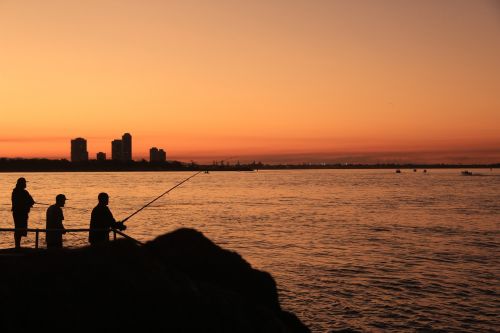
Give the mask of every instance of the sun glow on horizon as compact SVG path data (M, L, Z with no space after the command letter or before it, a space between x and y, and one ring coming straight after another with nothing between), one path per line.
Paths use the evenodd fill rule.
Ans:
M500 25L498 5L491 1L449 1L404 3L396 1L258 1L249 3L182 1L140 3L135 1L92 1L81 3L51 0L42 3L35 1L3 1L0 5L0 114L0 157L36 157L69 158L69 140L80 136L87 139L91 158L99 151L110 153L110 141L128 131L134 136L134 159L146 158L151 146L165 147L169 158L204 160L226 155L260 156L274 160L305 158L312 160L364 153L370 162L377 153L383 160L388 153L408 153L408 158L419 160L438 159L441 151L443 162L473 159L479 163L500 162L500 130Z

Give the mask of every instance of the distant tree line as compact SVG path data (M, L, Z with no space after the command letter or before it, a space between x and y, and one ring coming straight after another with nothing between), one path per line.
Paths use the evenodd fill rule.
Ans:
M104 171L176 171L231 170L240 170L244 171L251 170L248 166L225 165L221 166L205 165L200 165L192 161L188 163L177 161L151 162L145 160L135 161L119 161L107 160L101 161L97 160L93 160L78 162L72 162L66 159L32 159L10 158L0 158L0 172L53 172Z
M400 164L393 163L373 164L355 164L339 163L335 164L319 163L283 164L265 164L255 161L245 164L238 162L232 163L228 161L215 161L209 165L199 164L193 161L189 162L172 161L158 162L151 162L144 160L123 162L119 161L107 160L102 161L94 160L82 162L72 162L66 159L32 159L10 158L0 158L0 172L50 172L95 171L204 171L241 171L264 170L295 169L426 169L449 168L500 168L500 163L490 164Z
M434 169L457 168L500 168L500 163L488 164L447 164L443 163L437 164L410 164L412 163L404 164L391 163L369 164L339 163L327 164L329 163L302 163L300 164L276 164L270 165L266 164L259 167L259 169L413 169Z

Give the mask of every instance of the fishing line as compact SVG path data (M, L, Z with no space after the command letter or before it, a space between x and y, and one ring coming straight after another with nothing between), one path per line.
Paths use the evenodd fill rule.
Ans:
M87 211L90 209L84 208L82 208L67 206L62 207L65 209L70 209L82 211ZM35 203L36 205L51 206L51 204L36 202Z
M88 211L88 209L84 208L71 207L65 206L62 208L67 209L71 209L75 210ZM35 205L47 206L51 206L51 204L36 202L35 201ZM0 204L2 206L10 206L13 204ZM39 207L34 207L37 208ZM39 208L41 208L40 206Z

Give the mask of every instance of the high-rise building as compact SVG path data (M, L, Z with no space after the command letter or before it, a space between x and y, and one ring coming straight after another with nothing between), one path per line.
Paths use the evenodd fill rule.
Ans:
M154 147L150 148L150 162L156 162L157 160L158 152L158 148Z
M87 142L84 138L78 138L71 140L71 161L73 162L77 162L88 161Z
M97 162L98 161L105 161L106 159L106 154L103 152L98 152L96 155Z
M166 160L166 153L163 149L159 149L155 147L152 147L150 150L150 162L165 162Z
M112 141L112 161L118 161L127 162L132 161L132 137L129 133L125 133L122 137L122 140L118 139Z
M123 161L123 144L122 140L119 140L117 139L112 141L112 160L115 161Z
M132 161L132 137L129 133L125 133L122 137L122 157L123 161Z
M163 149L159 149L158 156L159 160L162 162L166 162L166 153Z

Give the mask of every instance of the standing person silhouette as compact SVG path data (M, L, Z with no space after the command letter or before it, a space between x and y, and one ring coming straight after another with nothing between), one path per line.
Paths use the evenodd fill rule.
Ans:
M109 201L109 197L107 193L100 193L98 196L98 203L96 207L92 210L91 216L89 236L89 241L91 245L95 245L101 243L109 241L109 236L110 228L115 228L121 230L125 230L126 226L121 222L116 222L108 206Z
M16 187L13 189L11 198L12 204L12 210L15 228L18 229L24 229L28 228L28 218L31 207L35 204L35 202L32 197L26 189L26 184L27 182L25 178L21 177L17 181ZM17 230L14 232L15 248L19 249L21 242L21 237L27 236L27 230Z
M52 205L47 209L46 216L46 229L60 229L60 231L46 231L46 240L47 248L62 248L63 243L62 234L66 233L64 229L63 223L64 217L63 213L62 208L65 204L66 198L64 194L58 194L56 197L56 203Z

